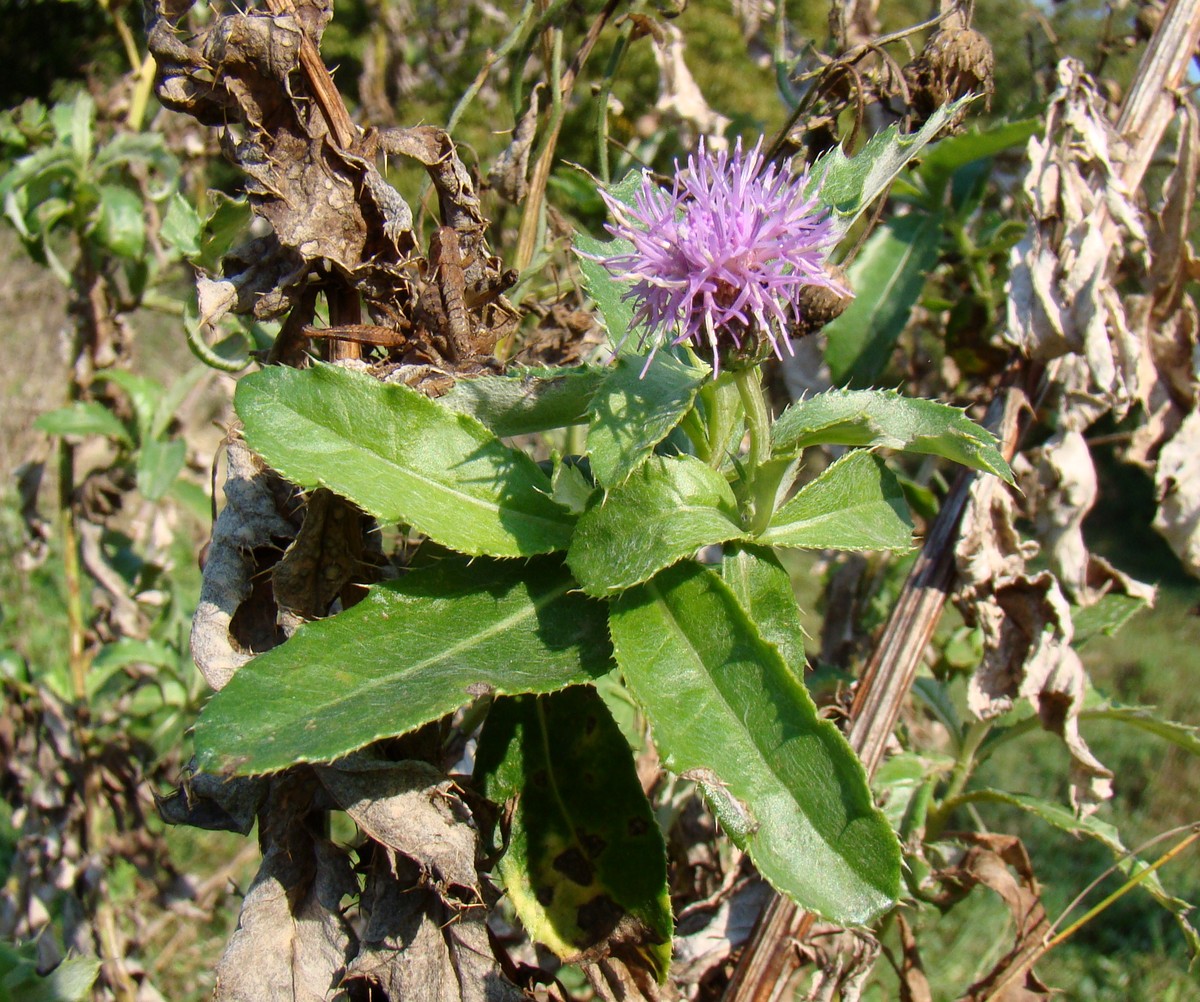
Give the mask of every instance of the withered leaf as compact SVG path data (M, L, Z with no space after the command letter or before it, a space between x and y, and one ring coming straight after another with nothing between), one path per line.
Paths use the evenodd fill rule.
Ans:
M963 522L962 536L956 555L963 580L960 605L967 620L983 628L986 654L968 684L968 707L979 719L992 719L1011 710L1019 699L1027 699L1039 716L1043 727L1061 736L1071 756L1071 800L1078 810L1089 813L1112 794L1112 773L1093 757L1077 726L1087 683L1085 668L1071 645L1073 634L1070 606L1054 575L1047 570L1031 575L1024 566L1032 552L1014 527L1011 497L985 480L974 487Z
M477 833L465 804L456 791L453 783L432 765L421 761L394 762L374 757L365 752L341 760L336 767L320 767L317 774L333 798L371 839L415 862L428 880L446 897L465 898L473 903L480 900L476 862Z
M943 879L969 887L983 885L998 894L1009 909L1014 927L1014 946L985 977L973 984L959 1002L1037 1002L1051 998L1051 994L1032 971L1032 964L1040 956L1043 942L1050 929L1030 860L1022 842L1013 835L973 833L959 837L971 846L958 866L942 873Z
M364 534L370 531L373 521L352 503L321 487L310 494L303 507L304 520L297 535L273 569L272 578L275 601L281 610L287 610L306 620L324 617L351 581L365 582L363 557L365 550Z
M722 137L731 123L728 118L713 110L704 97L684 58L685 43L682 31L673 24L657 22L651 36L654 42L654 53L659 72L659 96L655 106L658 111L677 118L694 128L699 135L711 137Z
M215 523L202 578L201 595L192 621L191 654L207 683L218 691L254 653L271 648L283 638L276 629L276 608L270 592L270 579L259 573L274 562L297 533L297 526L281 512L281 502L292 490L272 471L268 469L238 437L227 443L226 505Z
M530 92L528 108L517 124L510 144L497 158L487 176L488 184L503 198L517 205L523 200L528 189L528 172L530 155L536 133L541 83L539 82Z
M1119 168L1127 149L1106 115L1103 99L1079 62L1065 58L1058 65L1059 87L1051 98L1044 138L1033 137L1028 145L1030 166L1024 187L1032 202L1034 224L1011 254L1006 340L1032 358L1047 361L1073 351L1087 359L1092 382L1121 415L1138 396L1141 344L1129 327L1109 274L1114 251L1126 242L1111 239L1118 225L1132 238L1147 239L1132 194L1124 187Z
M238 925L218 965L214 1002L326 1002L335 996L358 940L342 910L342 899L358 894L358 884L345 851L326 840L314 837L304 819L311 799L311 777L302 772L273 781L271 801L261 818L264 861L243 902Z
M345 983L362 982L379 989L391 1000L419 999L423 1002L519 1002L526 996L503 977L491 951L483 907L453 909L436 892L422 886L417 866L380 848L373 856L362 898L362 909L366 919L361 948L347 969Z
M1160 453L1155 479L1159 507L1153 526L1167 541L1191 574L1200 576L1200 412L1193 412L1186 417L1178 431L1163 447Z

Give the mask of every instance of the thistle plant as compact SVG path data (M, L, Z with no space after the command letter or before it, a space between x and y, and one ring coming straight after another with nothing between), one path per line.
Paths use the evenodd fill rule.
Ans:
M429 541L425 554L348 610L300 627L287 641L240 666L203 712L194 730L200 767L223 775L274 773L304 762L334 762L319 779L340 804L343 776L376 769L388 748L373 743L445 720L473 700L464 720L482 724L471 782L485 799L510 806L505 828L485 833L497 876L530 936L570 962L617 952L659 980L668 975L672 931L663 840L610 707L636 705L666 768L704 794L722 827L774 886L804 906L843 923L866 923L890 908L900 893L900 842L873 801L864 770L837 726L820 716L803 683L804 632L780 548L908 550L913 528L900 485L878 447L936 454L1007 478L1009 471L991 436L953 408L892 393L839 391L794 403L772 422L760 385L766 345L783 356L806 289L839 289L826 272L826 256L855 218L945 121L937 116L917 135L884 134L864 159L831 158L805 174L765 164L760 145L730 155L701 149L663 192L638 174L601 193L614 216L609 244L579 235L580 266L617 354L587 366L531 369L465 378L439 399L345 368L317 363L304 371L275 365L240 379L235 402L247 444L274 470L301 488L327 487L382 522ZM823 444L854 447L817 477L800 484L805 449ZM545 467L506 440L532 433L572 449Z
M804 322L804 289L817 285L844 296L850 292L830 277L825 261L834 239L833 221L814 195L806 193L808 175L792 173L792 162L764 165L761 140L745 155L739 138L732 158L723 150L711 155L703 142L682 170L677 160L672 190L660 189L645 172L631 207L604 190L600 194L616 220L606 228L614 237L628 241L632 248L601 260L607 270L621 281L634 283L624 296L635 303L634 321L647 327L642 343L679 345L686 342L711 350L714 374L719 372L722 351L752 349L765 337L778 359L792 352L789 329Z

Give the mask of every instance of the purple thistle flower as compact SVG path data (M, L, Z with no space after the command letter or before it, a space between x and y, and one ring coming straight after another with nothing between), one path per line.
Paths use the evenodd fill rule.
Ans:
M764 166L760 140L749 154L743 154L740 139L731 159L724 150L712 157L702 144L683 172L676 161L676 178L670 192L656 186L646 173L631 208L601 189L601 195L617 223L606 225L610 233L631 243L634 250L600 260L613 276L634 283L623 298L635 301L634 323L645 323L656 350L662 343L709 345L717 372L723 339L740 349L748 337L752 347L757 333L767 336L777 357L782 358L781 344L793 353L787 330L803 320L802 293L806 286L822 286L844 296L850 293L828 275L823 262L834 239L831 221L804 192L808 175L790 176L791 163Z

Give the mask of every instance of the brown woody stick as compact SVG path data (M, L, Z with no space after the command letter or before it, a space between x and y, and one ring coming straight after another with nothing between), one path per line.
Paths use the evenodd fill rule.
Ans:
M959 533L959 524L975 474L960 476L933 524L921 554L903 588L859 684L851 714L850 742L862 759L869 775L876 769L926 647L934 631L954 582L954 551ZM1116 125L1131 146L1131 154L1123 168L1123 179L1130 190L1137 188L1171 118L1177 91L1200 40L1200 0L1172 0L1147 48ZM815 918L778 894L767 905L724 995L725 1002L776 1002L799 963L792 943L806 935ZM1012 459L1019 441L1018 420L1025 396L1018 385L1030 378L1030 367L1020 366L1001 399L1000 434L1006 459Z

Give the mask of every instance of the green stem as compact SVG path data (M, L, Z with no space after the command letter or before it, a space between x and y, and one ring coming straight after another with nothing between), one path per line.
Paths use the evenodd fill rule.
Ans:
M770 428L769 417L761 385L760 371L756 366L738 371L735 380L744 409L750 438L750 449L747 463L752 477L757 470L770 455Z
M748 529L755 534L762 532L767 526L773 513L774 487L766 491L760 488L771 486L759 483L761 469L770 457L770 419L761 383L761 372L757 366L738 371L735 380L745 415L750 444L746 465L746 489L743 495L748 510L746 521Z
M153 89L156 67L155 58L147 53L135 75L135 85L126 119L127 126L134 131L140 131L143 127L151 93Z
M957 800L962 793L977 764L976 757L983 742L992 729L992 724L987 721L976 721L968 726L961 743L955 765L951 774L947 789L938 806L930 812L926 828L926 841L934 841L941 832L953 811L958 806Z
M61 437L58 446L58 473L59 485L58 498L68 632L68 663L73 697L80 708L86 703L87 695L86 620L84 615L82 572L79 551L79 541L73 500L74 486L74 447Z
M611 54L602 79L599 91L596 96L597 132L597 146L599 177L606 184L611 183L611 171L609 157L608 104L613 82L624 59L632 31L632 22L626 21Z

